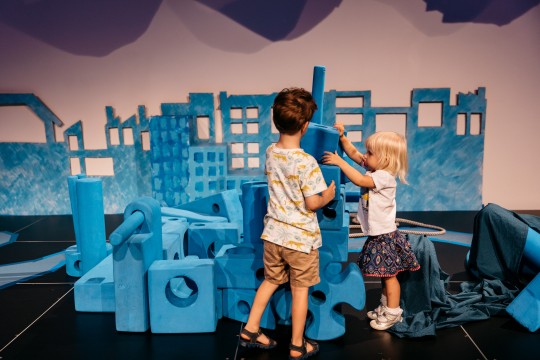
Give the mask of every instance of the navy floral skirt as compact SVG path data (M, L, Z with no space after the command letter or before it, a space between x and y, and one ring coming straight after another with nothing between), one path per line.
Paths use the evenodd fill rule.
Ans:
M421 268L411 248L411 245L405 236L397 230L391 233L368 237L358 258L357 262L364 275L378 277L392 277L403 271L415 271Z

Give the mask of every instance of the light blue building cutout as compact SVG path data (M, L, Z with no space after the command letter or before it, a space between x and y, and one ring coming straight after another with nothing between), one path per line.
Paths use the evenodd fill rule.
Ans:
M154 197L164 206L175 206L212 194L231 189L239 190L246 181L264 181L264 160L266 147L277 140L278 135L271 122L272 104L276 93L265 95L230 95L220 91L218 107L212 93L190 93L188 103L162 103L160 115L147 116L144 106L139 106L137 113L122 122L111 107L106 107L107 121L105 127L108 148L96 150L85 149L81 121L64 130L63 141L55 141L54 128L64 125L46 105L33 94L0 94L0 106L28 106L44 124L47 143L0 143L0 215L46 215L71 213L66 178L73 173L72 163L79 164L80 172L85 173L87 159L98 158L113 162L114 176L102 176L105 213L121 213L134 198L146 195ZM347 134L356 134L355 145L364 152L363 140L379 129L378 116L395 116L407 139L409 150L409 185L398 185L398 211L480 210L482 204L482 176L486 110L485 88L480 88L474 93L458 94L455 105L450 104L450 88L413 89L410 107L372 107L370 91L329 91L324 94L324 107L323 125L331 126L344 115L358 120L345 124ZM438 124L426 124L419 117L419 111L425 104L436 104L440 109ZM216 125L217 111L221 114L222 142L217 142ZM347 188L349 200L353 201L358 189L348 183ZM337 106L346 99L360 99L359 105Z

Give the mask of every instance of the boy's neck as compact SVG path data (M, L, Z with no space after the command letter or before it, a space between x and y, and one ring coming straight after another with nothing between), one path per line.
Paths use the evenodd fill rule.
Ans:
M300 131L295 134L291 135L280 133L280 136L278 141L276 144L277 147L283 149L295 149L300 148L300 141L303 135L301 131Z

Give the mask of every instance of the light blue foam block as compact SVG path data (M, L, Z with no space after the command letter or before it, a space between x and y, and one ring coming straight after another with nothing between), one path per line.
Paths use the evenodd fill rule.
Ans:
M328 251L331 255L333 261L347 262L349 249L348 250L349 240L349 219L350 217L347 211L342 218L342 224L341 228L336 230L332 229L321 229L321 233L323 242L323 245L320 250Z
M232 246L216 255L215 261L216 265L216 283L218 288L257 289L264 279L264 265L261 256L257 255L254 248L243 245L238 246Z
M348 220L348 213L345 208L345 193L341 192L338 200L334 200L329 203L325 206L316 212L319 225L320 229L331 230L337 230L341 229L345 216Z
M313 114L312 123L323 124L324 104L324 98L325 76L326 70L325 66L315 66L313 72L312 91L312 95L317 106L317 111Z
M217 293L215 285L214 270L214 260L204 259L189 256L184 259L178 260L165 260L155 261L148 270L148 278L151 333L192 333L215 332L218 318L217 303Z
M38 259L16 263L3 265L0 266L0 289L6 288L19 282L22 282L57 270L57 269L65 265L65 256L63 252L52 254Z
M188 235L187 255L195 255L202 259L211 259L215 258L215 255L223 245L230 244L237 244L241 241L237 224L229 223L193 223L189 226Z
M162 230L163 252L163 260L167 260L180 259L185 257L185 250L187 247L188 230L189 224L186 219L162 216Z
M322 162L322 157L326 151L333 152L337 151L339 146L339 133L336 129L332 127L310 122L306 133L301 140L301 148L306 152L314 157L318 162Z
M537 331L540 327L540 272L535 277L519 294L507 307L506 310L515 320L532 332Z
M75 282L74 289L75 310L81 312L115 312L115 293L113 275L113 259L111 254L104 259L97 265Z

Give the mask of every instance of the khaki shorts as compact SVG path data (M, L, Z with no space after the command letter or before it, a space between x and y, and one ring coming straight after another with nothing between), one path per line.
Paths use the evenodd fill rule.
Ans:
M290 285L294 287L310 287L320 282L319 273L319 253L318 249L312 250L309 254L302 252L286 248L268 241L264 241L264 257L263 255L265 274L265 279L276 285L280 285L290 281Z

